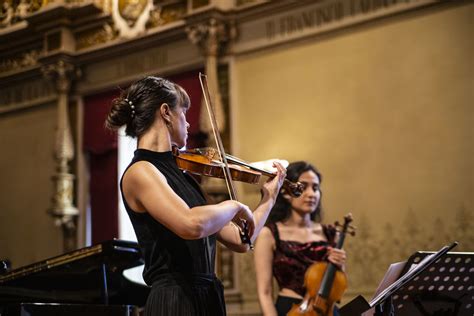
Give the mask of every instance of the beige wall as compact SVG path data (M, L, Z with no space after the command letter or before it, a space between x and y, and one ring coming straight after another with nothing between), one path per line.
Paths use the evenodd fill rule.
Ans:
M474 68L473 64L474 48L474 4L437 8L383 20L292 45L237 57L232 66L233 149L236 155L251 161L273 158L292 160L308 160L318 166L324 177L322 187L327 221L332 222L350 211L354 214L359 236L348 239L346 245L350 257L348 269L352 294L372 294L390 262L403 260L416 250L435 250L456 239L461 243L457 250L474 250L473 221L474 133ZM256 299L251 255L245 255L241 261L243 285L248 299ZM258 194L255 188L245 186L244 202L255 204Z
M277 157L289 160L305 159L317 165L323 174L324 204L328 223L338 219L348 211L353 211L359 235L347 240L346 246L349 256L348 270L350 285L348 297L361 293L370 296L390 262L402 260L418 249L436 249L455 239L461 241L458 250L474 251L473 220L473 128L474 112L472 108L474 76L473 56L474 4L448 4L404 14L276 48L230 58L230 83L233 154L251 161ZM16 267L63 253L61 232L46 213L51 205L53 186L51 178L55 170L53 155L56 107L52 104L0 115L0 143L2 147L0 158L0 259L9 258ZM252 253L239 256L240 282L244 299L256 312L257 308ZM258 186L246 186L240 192L243 201L252 205L258 200Z
M53 185L51 177L54 173L53 155L54 149L54 134L56 118L56 110L54 105L45 105L10 113L0 116L0 143L2 147L0 159L0 259L11 259L14 268L50 257L62 253L62 241L59 229L55 227L52 218L46 214L51 204Z

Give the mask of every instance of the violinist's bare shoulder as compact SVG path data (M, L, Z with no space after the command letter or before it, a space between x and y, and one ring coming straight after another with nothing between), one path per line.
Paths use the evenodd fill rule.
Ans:
M139 161L130 166L124 174L122 181L122 188L125 199L133 211L139 213L143 213L147 212L143 204L140 202L148 190L153 189L153 190L167 184L166 179L162 173L149 162L145 161Z

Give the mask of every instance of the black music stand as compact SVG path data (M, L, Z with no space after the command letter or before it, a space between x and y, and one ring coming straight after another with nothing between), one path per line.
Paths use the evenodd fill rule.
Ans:
M393 302L395 314L408 315L473 316L474 314L474 253L468 253L455 252L448 253L441 258L435 261L429 268L424 270L411 281L397 291L393 296ZM402 274L406 273L408 267L421 261L425 258L434 253L421 251L412 255L409 259Z
M371 315L382 316L396 315L425 316L474 316L474 253L447 253L458 244L455 242L449 246L445 246L437 252L418 252L412 255L404 266L399 278L381 292L369 303L360 295L340 309L340 316Z

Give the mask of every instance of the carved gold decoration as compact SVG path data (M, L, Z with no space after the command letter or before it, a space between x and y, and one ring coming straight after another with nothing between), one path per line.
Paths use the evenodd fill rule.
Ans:
M41 56L41 52L37 50L32 50L22 54L21 56L14 58L2 60L0 62L0 73L14 71L29 67L38 65L38 60Z
M0 18L1 18L0 22L0 26L3 27L7 27L11 25L14 21L15 13L14 8L12 4L6 1L3 4L1 13Z
M79 74L73 65L60 60L53 64L45 65L42 69L44 76L51 79L55 82L58 95L58 111L56 137L55 155L57 166L56 174L52 177L56 188L53 200L53 204L50 213L55 219L55 225L63 227L64 247L64 251L69 251L75 249L76 222L79 211L73 204L74 176L69 173L69 163L74 157L74 150L69 121L68 112L68 95L72 80Z
M161 24L165 24L177 21L183 18L187 13L187 6L186 2L182 2L178 3L166 5L161 6L161 20L164 22Z
M29 15L34 12L40 9L42 4L40 0L23 0L15 1L7 0L2 2L0 9L0 28L8 27L12 25L25 19Z
M112 0L95 0L94 2L97 7L101 8L103 12L107 14L111 14L112 12Z
M112 24L105 23L102 28L82 33L77 37L76 48L79 50L91 47L96 45L105 43L113 40L117 37L118 33Z
M112 15L115 26L119 33L119 37L130 38L136 36L145 32L145 27L150 17L151 10L153 9L153 0L112 0Z

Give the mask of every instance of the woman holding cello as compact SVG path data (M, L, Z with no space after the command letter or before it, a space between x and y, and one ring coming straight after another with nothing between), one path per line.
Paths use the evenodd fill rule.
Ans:
M344 250L334 247L336 234L335 227L321 224L321 175L313 165L303 161L299 161L290 164L287 168L287 180L303 183L304 191L299 197L292 197L286 190L282 188L265 226L258 237L255 247L255 260L257 280L257 288L260 305L265 316L286 316L294 304L300 304L305 294L305 272L313 263L321 261L329 261L343 270L346 259L346 254ZM273 289L273 277L275 277L279 287L278 296L275 305L272 298ZM337 309L333 314L337 315Z
M208 205L198 184L186 173L179 169L172 147L185 147L189 125L186 120L186 112L190 106L190 99L182 87L168 80L157 77L146 77L134 83L114 100L105 125L113 130L125 125L127 135L138 138L137 149L131 162L122 176L120 185L123 201L135 231L145 263L143 275L145 282L152 288L145 307L145 315L226 315L222 284L213 273L217 240L233 251L244 252L249 249L249 241L242 238L241 231L246 232L250 242L254 240L264 224L287 174L282 164L274 163L277 171L273 178L263 185L261 201L253 212L245 205L234 200L229 200L213 205Z

